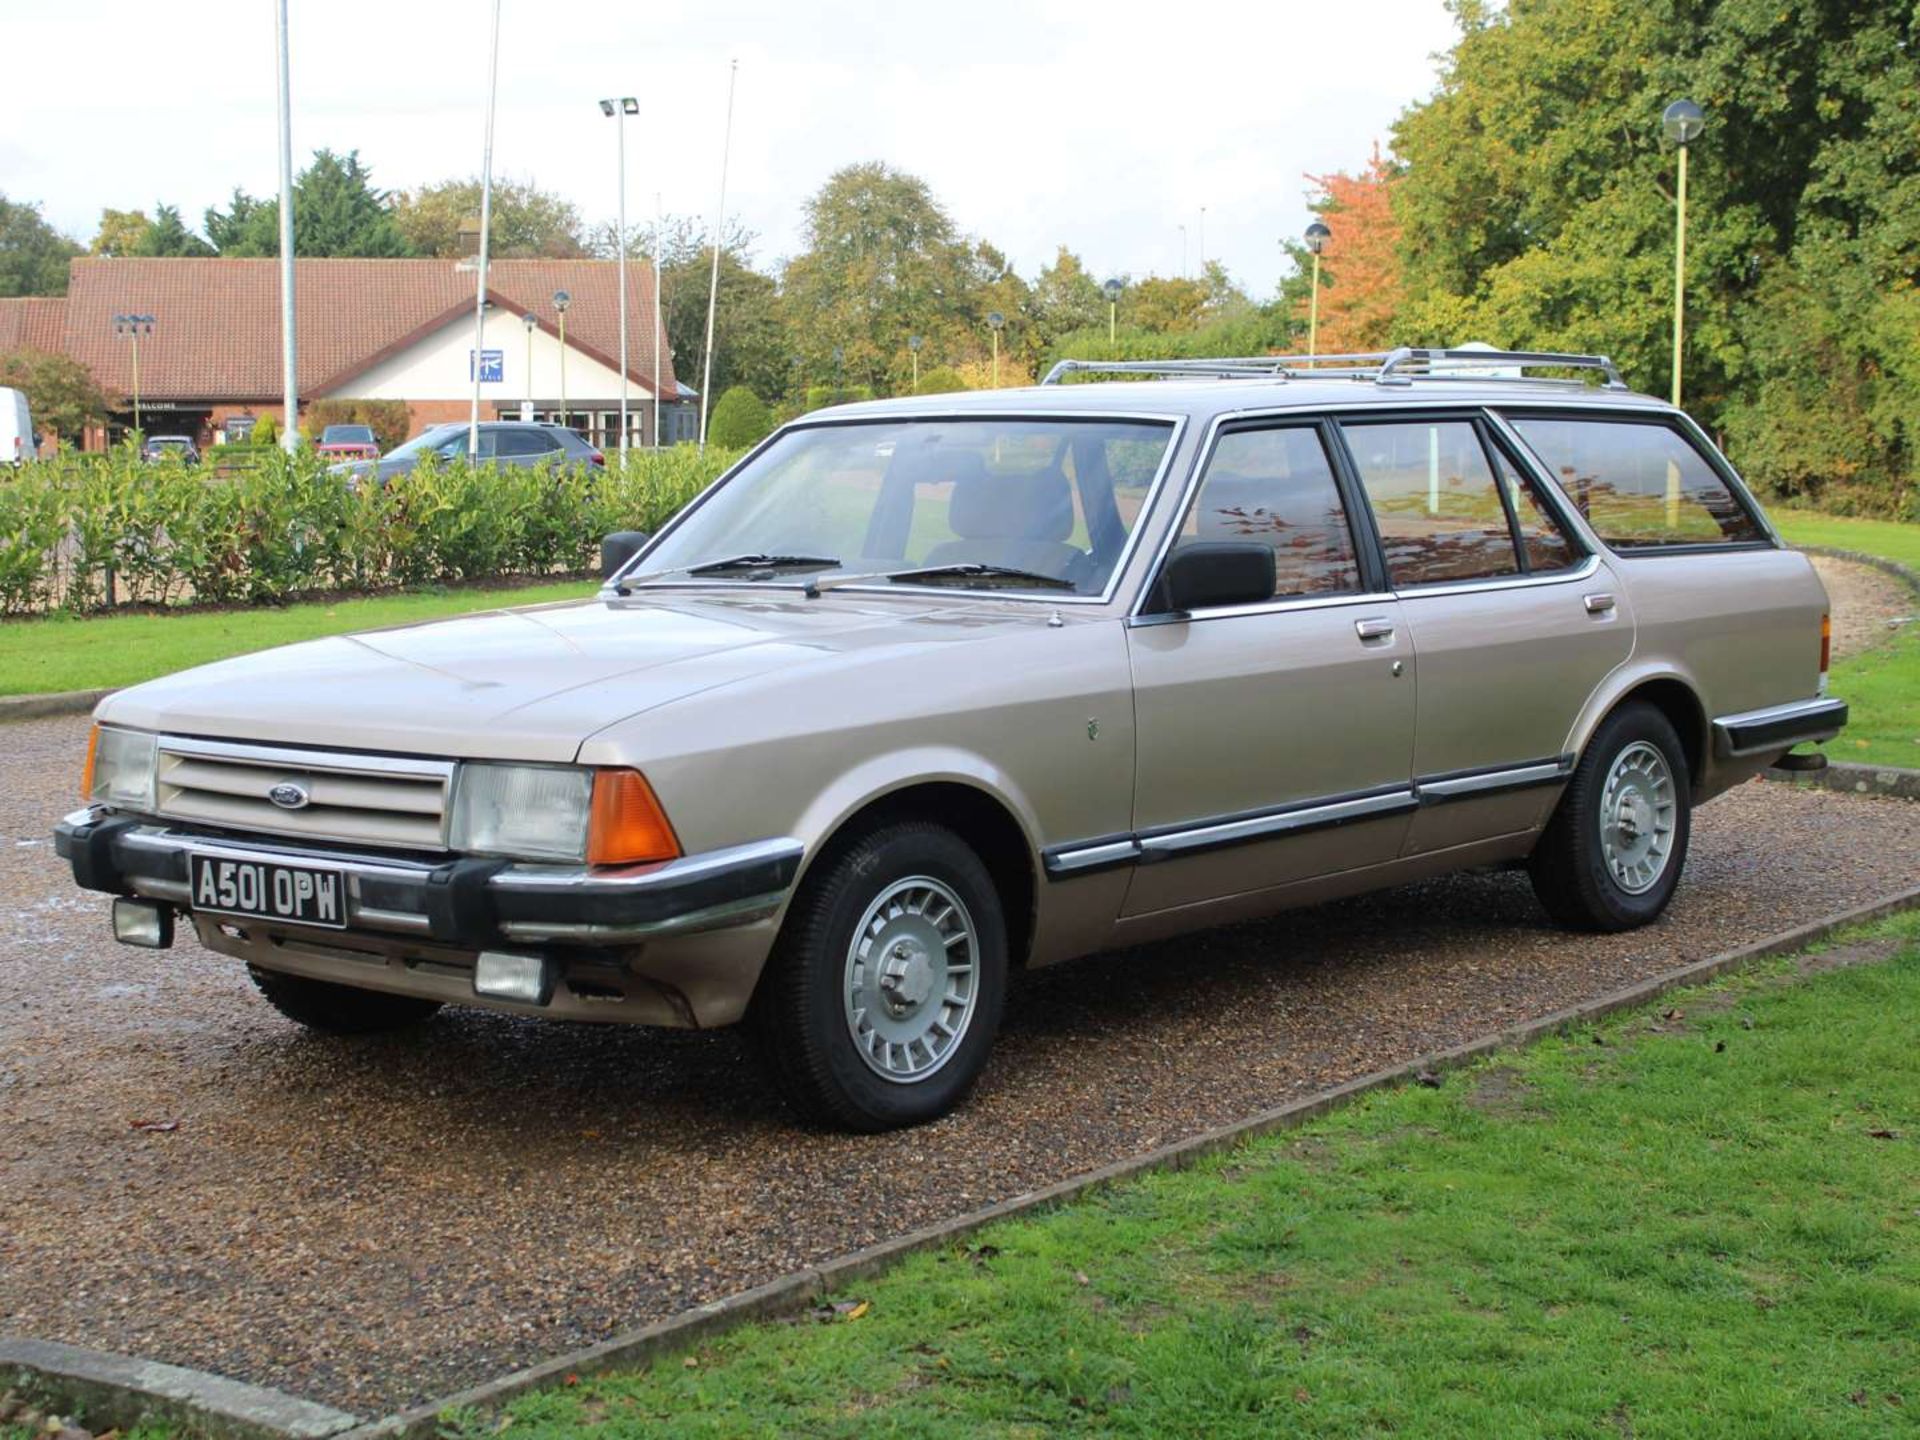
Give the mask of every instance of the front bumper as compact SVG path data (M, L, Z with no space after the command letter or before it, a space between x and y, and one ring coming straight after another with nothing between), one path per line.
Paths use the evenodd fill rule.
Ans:
M409 938L467 950L514 945L604 947L638 944L662 937L751 924L774 915L784 903L799 868L804 848L795 840L777 837L649 865L601 868L528 864L472 858L430 862L208 834L89 808L67 815L55 828L56 849L83 888L161 900L190 911L190 855L327 867L343 876L348 931Z

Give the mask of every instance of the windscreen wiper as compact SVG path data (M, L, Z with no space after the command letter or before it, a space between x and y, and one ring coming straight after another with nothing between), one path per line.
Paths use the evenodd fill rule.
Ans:
M736 570L763 571L770 574L782 569L827 569L839 567L840 562L836 557L758 553L749 553L700 563L693 566L671 566L622 579L614 585L614 593L622 597L629 595L633 589L672 575L706 576L730 573Z
M684 573L697 576L728 573L738 570L769 570L805 568L822 569L839 567L841 561L836 557L800 554L748 553L705 562L684 568Z
M1014 585L1052 589L1074 590L1078 587L1070 580L1013 567L993 564L968 562L891 572L885 577L893 582L920 584L939 584L947 582L983 581L988 583L1003 582Z

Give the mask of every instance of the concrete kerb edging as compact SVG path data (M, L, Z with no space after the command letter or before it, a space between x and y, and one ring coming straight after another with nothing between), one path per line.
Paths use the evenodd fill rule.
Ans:
M0 1391L11 1389L54 1414L82 1414L92 1430L131 1429L143 1423L163 1421L237 1440L325 1440L360 1424L360 1417L277 1391L194 1370L81 1347L24 1338L0 1337Z
M88 713L103 699L116 691L110 688L0 697L0 723Z
M441 1416L450 1410L491 1408L525 1392L578 1375L641 1365L753 1320L794 1313L818 1297L880 1273L910 1254L944 1247L998 1221L1048 1209L1113 1184L1151 1172L1183 1169L1203 1158L1253 1138L1296 1127L1378 1089L1405 1082L1425 1071L1446 1071L1632 1007L1672 990L1715 978L1762 959L1798 951L1841 930L1920 906L1920 886L1686 966L1444 1051L1431 1053L1259 1114L867 1248L569 1354L562 1355L345 1433L338 1440L408 1440L435 1434Z
M436 1436L448 1411L485 1409L565 1378L642 1365L751 1321L795 1314L816 1298L878 1274L913 1253L945 1247L999 1220L1031 1215L1149 1172L1177 1170L1250 1139L1296 1127L1379 1089L1408 1081L1424 1071L1444 1072L1643 1003L1667 991L1712 979L1762 959L1798 951L1836 932L1920 906L1920 886L1671 971L1602 996L1355 1080L1248 1118L1018 1196L700 1306L661 1321L371 1422L291 1395L194 1370L51 1342L0 1337L0 1389L10 1385L49 1410L129 1429L143 1418L169 1420L194 1433L234 1440L406 1440Z

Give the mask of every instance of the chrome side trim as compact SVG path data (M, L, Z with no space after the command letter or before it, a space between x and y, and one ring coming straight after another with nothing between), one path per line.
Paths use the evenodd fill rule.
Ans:
M1558 783L1569 778L1577 762L1577 755L1566 754L1556 758L1493 769L1442 774L1416 779L1415 787L1423 805L1505 791Z
M1418 779L1410 786L1332 797L1250 813L1208 818L1153 830L1068 843L1042 852L1043 869L1050 879L1065 879L1114 867L1165 860L1236 844L1251 843L1404 812L1423 807L1503 792L1564 783L1577 765L1578 756L1566 754L1513 766L1436 774Z
M1291 808L1219 822L1142 835L1139 839L1143 861L1168 858L1197 851L1408 811L1419 803L1412 789L1400 789L1387 792Z
M1798 744L1832 739L1848 723L1849 709L1846 701L1830 698L1814 698L1716 718L1712 722L1715 752L1722 758L1737 758L1778 750L1784 750Z

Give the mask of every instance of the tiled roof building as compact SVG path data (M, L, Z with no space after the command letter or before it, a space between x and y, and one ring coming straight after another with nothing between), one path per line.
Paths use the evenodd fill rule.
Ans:
M480 361L473 356L475 276L471 265L438 259L304 259L296 261L298 387L301 403L322 398L403 400L409 405L413 427L468 416L475 364L482 370L483 417L515 417L529 398L540 419L561 419L562 387L570 422L601 444L618 445L618 271L612 260L496 260L489 265L486 328ZM133 348L113 322L122 313L153 316L152 332L139 338L139 387L148 433L199 433L205 442L234 415L279 413L281 394L281 309L278 259L92 257L73 260L65 298L0 300L0 354L26 348L62 353L85 363L103 386L121 396L133 393ZM629 428L635 443L651 443L657 336L660 394L669 406L685 400L659 318L652 266L635 260L627 265ZM555 293L568 292L563 361ZM664 415L667 440L679 438Z

